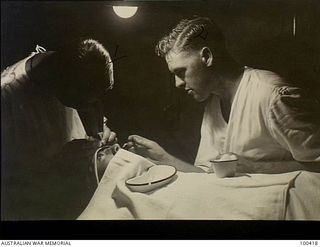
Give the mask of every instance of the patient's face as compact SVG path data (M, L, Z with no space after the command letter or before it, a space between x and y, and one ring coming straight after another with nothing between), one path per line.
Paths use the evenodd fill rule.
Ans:
M96 156L97 161L98 171L103 173L104 171L107 167L110 161L114 156L116 153L120 148L121 147L117 144L114 144L114 145L101 148L100 149L97 154L97 158Z

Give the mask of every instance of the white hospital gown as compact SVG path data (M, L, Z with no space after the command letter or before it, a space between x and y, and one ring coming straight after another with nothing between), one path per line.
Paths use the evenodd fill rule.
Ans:
M44 207L46 202L45 198L53 192L44 188L48 188L40 181L49 181L45 178L51 173L49 159L59 151L65 143L73 139L86 138L85 131L79 116L76 110L63 106L57 98L34 85L27 75L25 68L28 57L5 69L1 75L1 172L2 185L1 188L1 215L3 219L29 219L33 220L50 216L49 209Z
M288 85L277 75L273 72L245 67L244 73L236 93L232 106L228 123L225 122L221 112L220 99L214 95L207 103L204 114L201 129L201 139L196 159L195 164L207 171L210 166L210 160L215 158L219 153L232 152L242 156L253 161L288 161L292 160L303 161L320 161L320 105L318 101L306 94L302 89Z
M59 151L63 144L73 139L85 138L86 134L82 123L76 110L62 105L58 99L35 86L28 76L25 69L25 64L30 56L5 69L1 75L1 112L2 154L6 162L10 164L15 163L32 163L32 161L50 157Z

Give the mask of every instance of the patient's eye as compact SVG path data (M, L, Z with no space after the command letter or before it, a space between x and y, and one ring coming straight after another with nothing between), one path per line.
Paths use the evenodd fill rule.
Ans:
M97 159L100 160L104 157L104 153L103 152L99 152L97 155Z

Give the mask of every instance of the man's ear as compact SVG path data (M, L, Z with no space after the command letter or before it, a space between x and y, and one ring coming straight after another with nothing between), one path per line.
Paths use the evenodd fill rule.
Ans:
M204 64L208 67L212 66L213 60L213 54L210 48L208 47L203 47L200 52L201 60Z

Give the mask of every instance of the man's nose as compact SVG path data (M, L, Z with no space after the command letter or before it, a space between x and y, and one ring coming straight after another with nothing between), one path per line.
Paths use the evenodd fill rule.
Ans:
M177 76L175 76L175 86L178 88L183 88L185 84L185 82Z
M120 145L116 143L117 144L112 145L111 148L112 152L114 155L119 151L120 147Z

